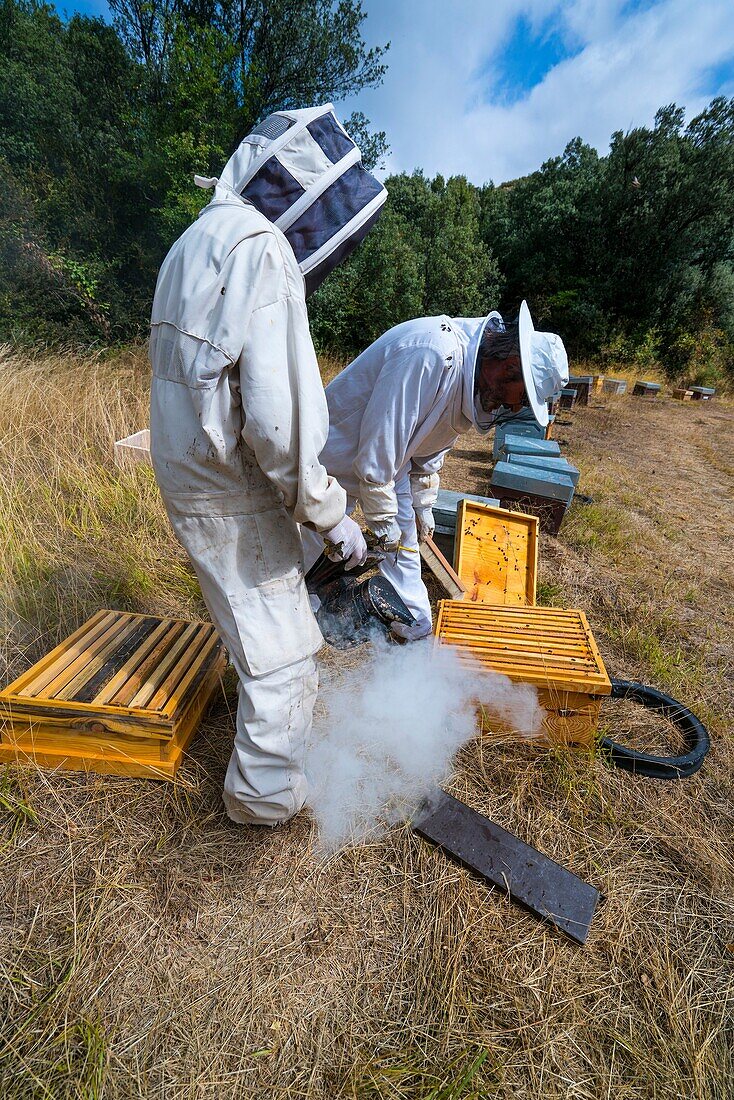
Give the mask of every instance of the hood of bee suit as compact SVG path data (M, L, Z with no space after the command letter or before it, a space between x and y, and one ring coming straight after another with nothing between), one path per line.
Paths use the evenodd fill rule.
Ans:
M194 177L198 186L215 189L214 200L230 200L234 197L250 202L283 232L291 245L305 280L307 295L313 292L328 274L356 248L380 215L387 197L385 187L363 167L359 149L338 121L331 104L302 110L280 111L269 116L244 138L230 158L219 178Z
M474 397L474 383L479 349L485 330L489 327L497 331L504 331L504 324L501 314L497 311L493 311L483 318L466 318L452 319L452 323L464 347L462 389L462 414L479 433L486 434L492 425L486 425L486 415Z

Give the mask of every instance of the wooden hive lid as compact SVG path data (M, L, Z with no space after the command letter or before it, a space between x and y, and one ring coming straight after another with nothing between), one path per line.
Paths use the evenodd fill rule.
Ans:
M534 605L536 601L538 550L538 517L463 500L458 507L455 558L455 569L467 590L466 600L485 604L519 606Z
M222 646L212 624L105 610L96 614L63 642L0 692L0 703L5 714L27 714L47 708L84 714L124 716L135 720L136 733L165 737L165 728L185 711L194 698L201 683L221 654Z
M458 601L440 601L436 634L442 643L457 646L495 671L506 675L516 682L525 682L548 689L553 688L599 695L609 695L611 686L605 667L586 617L582 611L539 607L516 608Z

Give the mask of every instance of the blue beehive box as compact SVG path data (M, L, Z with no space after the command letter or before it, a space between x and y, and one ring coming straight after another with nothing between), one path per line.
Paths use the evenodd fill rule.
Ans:
M499 499L440 489L437 502L433 510L436 525L434 536L434 541L439 550L451 561L453 560L458 506L460 501L464 499L493 507L500 507Z
M437 502L433 509L436 526L436 530L440 533L449 533L453 535L456 525L457 511L459 502L464 499L494 507L499 507L498 499L441 489L440 488Z
M533 455L509 453L506 460L512 464L518 464L538 469L545 469L550 472L562 474L571 478L574 488L578 486L579 476L579 470L562 457L537 456Z
M540 468L509 462L498 462L494 468L491 485L504 507L518 507L539 517L541 529L552 534L557 534L568 506L573 496L574 486L570 476Z
M507 436L514 435L530 438L544 439L545 431L536 421L530 410L526 410L512 419L512 421L497 427L494 434L493 457L497 458Z
M569 503L573 496L574 486L572 478L567 474L512 462L498 462L494 468L491 481L492 487L512 488L520 491Z
M539 518L541 529L552 535L557 535L573 495L573 481L565 474L559 474L540 469L536 466L525 466L518 462L497 462L492 475L492 488L505 508L520 508Z
M501 457L509 453L542 455L548 457L560 457L560 445L554 440L536 439L508 434L505 438L501 450Z

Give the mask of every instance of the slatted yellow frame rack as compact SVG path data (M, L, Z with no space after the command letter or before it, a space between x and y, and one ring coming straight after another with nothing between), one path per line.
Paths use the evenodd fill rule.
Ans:
M532 684L538 688L539 703L547 711L543 731L544 739L554 744L591 744L597 727L602 698L611 693L611 684L585 615L582 611L550 608L497 606L459 601L440 601L436 633L442 643L457 646L461 657L475 659L497 672L507 675L512 681ZM513 733L507 724L489 715L484 725L495 733Z
M457 513L457 531L454 568L467 590L465 600L496 605L522 606L535 604L538 561L538 517L482 504L464 499L460 501Z
M221 677L225 664L225 652L211 624L102 610L0 693L0 762L30 759L43 766L165 779L173 776Z

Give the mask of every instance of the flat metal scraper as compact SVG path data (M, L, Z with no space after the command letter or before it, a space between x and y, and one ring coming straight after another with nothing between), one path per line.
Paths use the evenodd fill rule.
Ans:
M417 813L412 822L414 830L494 885L507 892L514 901L520 903L541 919L549 921L576 942L583 945L586 941L591 921L600 896L598 891L568 870L450 795L438 790Z

